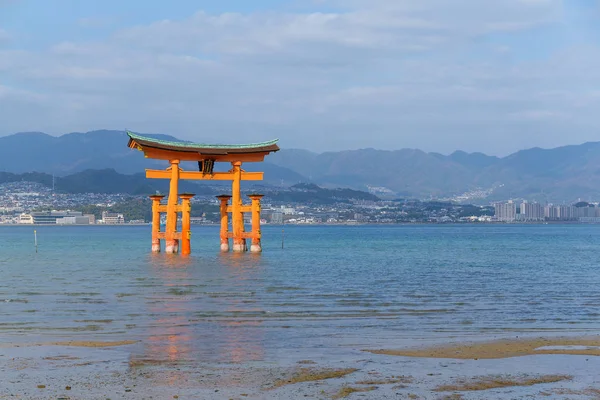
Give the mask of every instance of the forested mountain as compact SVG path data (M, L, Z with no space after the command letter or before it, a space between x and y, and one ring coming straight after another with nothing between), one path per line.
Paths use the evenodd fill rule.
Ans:
M570 201L580 198L600 198L600 142L546 149L535 148L521 151L501 158L478 153L455 152L449 155L429 153L414 149L388 150L363 149L348 151L317 153L302 150L285 148L285 141L280 141L282 150L267 157L266 162L258 164L247 163L243 167L249 171L264 171L266 185L289 186L302 182L313 183L325 187L347 187L366 191L369 186L387 188L391 196L425 198L451 196L474 190L494 188L490 190L486 200L526 197L533 200ZM20 133L0 138L0 171L16 173L39 172L60 177L85 171L111 169L120 174L135 174L136 184L116 180L113 186L136 187L145 190L143 185L162 186L159 182L143 181L142 172L147 168L164 168L166 163L144 158L140 152L128 148L126 132L102 130L85 133L72 133L57 137L50 136L43 133ZM72 187L93 187L94 182L81 182L92 177L90 171L76 177L80 182L72 181ZM168 140L177 140L171 136L155 135Z

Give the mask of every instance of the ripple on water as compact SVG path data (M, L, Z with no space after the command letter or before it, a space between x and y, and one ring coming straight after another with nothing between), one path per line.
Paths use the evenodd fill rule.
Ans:
M282 251L273 251L273 230L265 225L265 251L260 257L220 255L213 245L215 232L198 227L193 234L194 256L187 259L146 254L148 232L125 228L73 228L57 230L43 236L54 243L44 249L44 257L25 255L24 245L30 246L30 231L0 230L0 240L9 240L16 245L0 249L0 259L5 261L0 272L0 328L8 335L67 335L78 332L109 335L135 328L135 335L158 337L169 330L173 341L182 337L217 343L243 341L275 346L280 329L299 346L319 343L334 331L342 336L351 334L354 341L377 339L395 331L410 336L512 332L591 331L600 329L599 297L595 285L600 279L595 258L571 250L583 241L593 250L600 250L600 230L590 227L550 226L546 227L464 226L448 227L322 227L304 228L290 227L290 247ZM253 330L253 335L236 337L231 331ZM75 234L78 239L78 247L68 246ZM400 243L404 251L381 251L398 248Z

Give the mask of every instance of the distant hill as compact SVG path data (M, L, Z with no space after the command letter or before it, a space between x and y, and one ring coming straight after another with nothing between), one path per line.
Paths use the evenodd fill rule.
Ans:
M367 149L316 154L301 150L284 150L271 156L269 161L280 166L284 165L309 178L311 182L322 185L345 186L364 190L369 186L384 187L393 191L398 197L415 198L436 198L452 196L480 189L496 188L481 202L523 197L533 200L554 202L575 201L579 198L600 199L600 141L580 145L546 149L535 148L521 151L502 158L490 156L480 153L469 153L458 151L448 156L411 149L391 151Z
M136 195L141 194L152 194L157 191L168 194L169 184L168 180L150 180L146 179L144 173L140 173L132 175L119 174L113 169L104 169L102 170L87 170L70 175L54 178L54 185L57 192L78 194L76 193L103 193L114 194L119 193ZM0 184L21 181L34 182L42 184L49 187L53 186L53 177L49 174L36 172L30 173L17 174L5 172L0 172ZM213 189L190 182L182 181L180 185L181 191L186 191L198 194L206 193L211 194Z
M484 201L523 197L533 200L557 202L595 199L600 199L600 141L551 149L528 149L500 158L478 153L455 152L449 155L429 153L414 149L405 149L392 151L369 149L323 153L319 154L300 149L285 149L285 142L281 142L283 150L269 156L264 163L243 165L247 171L265 171L265 184L291 186L301 182L309 182L324 187L347 187L366 191L370 187L388 190L391 197L419 198L443 198L473 191L488 191ZM140 152L127 148L127 137L124 132L103 130L84 133L73 133L55 137L38 132L22 133L0 138L0 170L14 173L39 172L64 176L91 170L112 169L119 174L140 174L147 168L166 168L166 163L144 158ZM170 136L158 135L169 140L177 140ZM184 163L183 168L196 168Z
M122 173L135 173L144 171L152 163L142 157L137 157L127 146L127 140L124 132L103 130L86 133L72 133L57 137L50 136L43 133L20 133L0 138L0 171L19 173L35 171L59 175L64 175L91 169L97 169L112 168Z
M158 191L165 194L169 193L169 180L152 180L146 179L143 173L131 175L120 174L113 169L105 169L103 170L88 170L62 177L54 177L45 173L27 173L19 174L0 172L0 184L23 181L39 183L52 188L53 178L56 192L73 194L90 193L96 193L142 195L154 194ZM349 203L355 200L379 201L379 198L369 193L350 189L325 189L313 184L297 184L290 187L280 188L264 185L258 185L245 191L258 191L265 194L265 198L270 202L281 202L315 204L322 204ZM221 186L212 184L206 185L188 181L180 181L180 192L191 192L197 195L206 195L213 196L223 192Z
M373 201L381 200L376 196L366 192L356 190L339 188L333 189L322 188L314 184L301 183L292 186L288 189L270 192L267 196L269 200L280 202L297 202L305 204L319 204L321 205L339 203L349 203L354 200Z
M166 168L168 163L158 160L146 159L141 152L127 148L128 138L124 131L99 130L85 133L71 133L56 137L37 132L20 133L0 138L0 171L20 173L35 171L62 176L88 170L100 170L110 168L121 174L134 174L143 172L147 168ZM266 162L259 165L245 164L243 168L249 171L256 170L264 171L267 183L290 185L307 180L306 178L288 168ZM148 135L165 140L177 140L176 138L166 135ZM198 168L192 163L182 163L183 168L193 169Z

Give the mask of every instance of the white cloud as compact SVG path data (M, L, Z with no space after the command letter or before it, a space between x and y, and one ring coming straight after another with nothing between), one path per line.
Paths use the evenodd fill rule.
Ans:
M104 40L89 42L74 41L57 43L42 52L0 50L0 73L9 78L13 90L1 92L0 111L4 132L38 130L57 133L98 128L129 128L139 131L171 133L191 140L254 141L279 136L284 147L301 147L319 150L359 147L399 148L414 147L446 152L459 148L501 153L532 145L556 145L576 140L591 140L599 124L593 117L600 100L590 88L600 83L600 50L595 46L554 49L548 54L519 59L519 55L536 49L519 48L518 37L525 37L531 27L551 29L553 23L560 24L563 2L556 0L509 0L494 2L475 0L394 0L343 0L326 4L340 7L338 12L225 14L211 15L201 11L184 20L162 21L121 30ZM506 44L491 40L501 33L517 39Z

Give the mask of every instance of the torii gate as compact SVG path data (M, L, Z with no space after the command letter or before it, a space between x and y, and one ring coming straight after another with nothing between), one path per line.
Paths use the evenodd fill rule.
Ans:
M146 158L168 160L171 166L165 170L146 169L146 177L153 179L170 179L170 187L167 205L160 204L165 195L152 195L152 252L161 252L160 240L165 239L165 252L176 254L179 250L179 243L181 239L181 253L185 255L190 254L190 217L191 207L190 202L194 194L178 193L178 184L180 179L197 180L232 180L232 195L216 196L220 199L221 229L221 251L229 251L229 238L233 238L233 252L242 252L247 250L246 239L252 239L250 252L261 252L260 209L260 200L263 196L259 194L249 195L252 205L243 205L241 194L241 180L263 180L263 172L246 172L241 169L243 162L263 162L266 155L279 150L276 140L261 143L241 145L214 145L167 141L127 132L129 139L128 147L144 152ZM184 171L179 166L182 161L198 161L198 171ZM213 172L215 162L230 162L233 168L227 172ZM245 232L243 212L252 212L252 232ZM164 232L160 232L160 213L167 213L166 227ZM177 232L177 221L179 211L182 215L181 232ZM232 232L228 230L229 221L228 216L231 212ZM231 205L227 205L230 198L232 199Z

